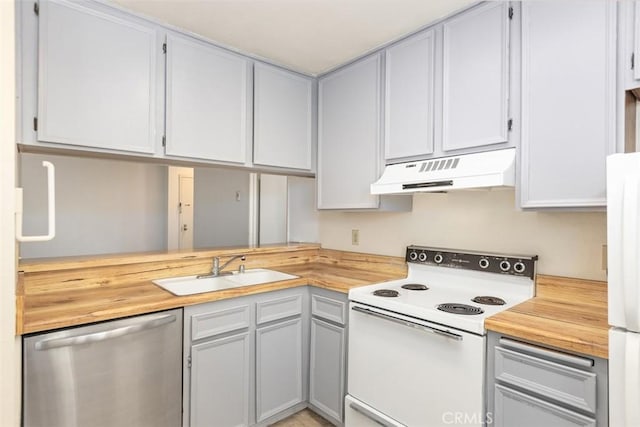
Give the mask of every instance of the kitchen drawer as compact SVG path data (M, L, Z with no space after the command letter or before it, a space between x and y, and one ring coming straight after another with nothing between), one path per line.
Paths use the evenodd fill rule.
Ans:
M346 301L340 301L336 299L325 297L320 295L312 294L311 299L311 309L312 315L341 325L345 325L347 320L347 305Z
M495 348L495 377L496 381L514 386L520 389L526 390L551 399L563 404L592 413L596 413L596 373L582 370L531 355L504 348Z
M268 300L260 301L256 303L256 322L258 325L277 320L301 314L303 305L302 300L302 294L296 294L296 295L281 297Z
M249 305L241 305L234 307L209 311L191 316L191 337L193 341L249 327L250 323L250 310Z
M510 427L514 426L523 427L554 427L558 426L566 427L575 426L596 427L596 420L565 408L561 407L500 385L495 385L495 412L493 415L493 425L496 427Z

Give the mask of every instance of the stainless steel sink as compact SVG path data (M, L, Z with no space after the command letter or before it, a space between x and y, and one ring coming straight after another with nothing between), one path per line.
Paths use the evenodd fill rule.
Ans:
M269 269L249 269L242 273L235 272L231 275L227 275L214 277L207 277L187 276L154 280L153 283L177 296L182 296L215 291L238 287L268 283L299 278L297 276Z

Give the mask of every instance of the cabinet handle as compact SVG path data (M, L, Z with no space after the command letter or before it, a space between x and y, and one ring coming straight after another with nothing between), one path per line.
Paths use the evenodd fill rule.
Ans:
M131 325L109 330L82 335L62 338L45 339L35 343L35 350L47 350L62 347L78 345L92 343L120 337L142 331L155 328L176 321L176 314L168 314Z
M20 242L36 242L52 240L55 236L55 169L53 163L44 160L41 165L47 169L48 191L48 231L46 235L26 236L23 235L23 188L16 188L15 195L15 210L16 240Z
M406 326L414 328L420 329L426 332L429 332L459 341L463 340L462 336L451 332L442 330L418 323L398 318L378 312L373 310L362 308L358 306L353 306L352 310L365 314L380 318L386 320Z
M569 363L586 368L590 368L594 366L594 361L591 359L581 357L546 349L506 338L501 337L499 341L500 345L527 352L544 358L548 360L554 360L561 363Z

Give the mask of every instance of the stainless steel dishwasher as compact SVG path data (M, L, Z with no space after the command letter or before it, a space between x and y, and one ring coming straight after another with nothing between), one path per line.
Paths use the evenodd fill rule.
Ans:
M177 427L181 425L182 398L182 309L168 311L67 329L54 332L25 336L23 344L23 422L25 427L100 427L104 426Z

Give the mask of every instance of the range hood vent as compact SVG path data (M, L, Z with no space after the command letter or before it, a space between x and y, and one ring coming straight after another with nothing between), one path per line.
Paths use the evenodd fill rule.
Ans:
M371 185L371 194L399 194L417 192L438 192L465 189L500 187L513 187L515 183L515 148L499 150L404 163L388 165L379 180Z

